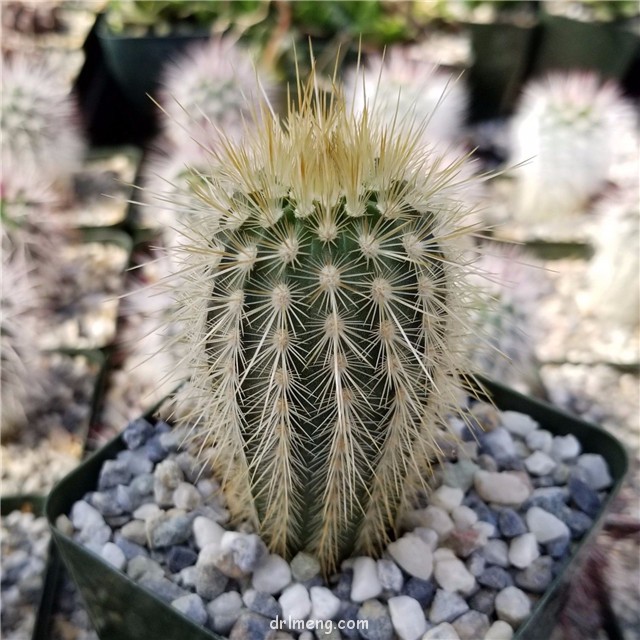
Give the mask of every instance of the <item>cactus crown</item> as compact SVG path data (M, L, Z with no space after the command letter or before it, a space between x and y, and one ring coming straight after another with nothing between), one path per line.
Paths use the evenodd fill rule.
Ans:
M217 37L203 44L194 45L182 56L166 68L162 81L163 89L161 100L166 116L164 124L166 134L176 144L183 145L193 139L203 142L206 147L218 140L220 130L227 136L239 136L243 129L243 120L250 116L248 105L257 98L260 88L268 94L273 94L273 84L269 75L262 73L258 84L256 71L249 53L237 46L228 38Z
M346 97L352 100L356 110L361 111L365 104L388 122L403 116L427 123L425 133L430 140L450 141L460 136L464 123L467 99L463 83L454 76L439 69L432 64L417 58L410 48L393 47L385 56L371 56L363 74L357 65L346 76Z
M348 109L339 88L322 93L313 71L306 86L299 82L297 101L290 100L284 123L271 114L268 103L240 147L227 139L216 153L216 167L194 187L199 209L185 218L184 241L179 250L182 267L177 295L178 320L188 353L186 366L193 376L183 399L196 405L188 421L195 425L193 435L211 448L233 512L252 521L274 551L284 556L303 548L317 555L326 573L351 552L377 553L392 535L399 511L423 482L439 452L448 413L458 406L460 375L466 369L463 339L470 294L461 275L467 264L465 237L470 231L462 204L437 197L455 178L458 162L434 172L434 152L416 142L425 123L382 124L365 107L359 115Z
M34 176L33 182L51 182L66 176L79 166L83 150L83 144L77 129L75 106L70 98L68 88L58 72L43 61L19 56L3 61L2 92L0 111L0 130L2 142L2 156L3 170L10 170Z

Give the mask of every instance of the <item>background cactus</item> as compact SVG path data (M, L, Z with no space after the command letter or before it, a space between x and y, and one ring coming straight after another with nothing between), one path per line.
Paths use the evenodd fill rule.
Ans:
M3 172L21 173L32 178L33 183L57 184L67 187L70 174L80 166L84 151L84 145L78 129L77 114L66 83L57 71L43 60L17 55L3 61L0 125Z
M528 255L511 245L505 246L493 243L486 245L477 263L480 275L471 274L471 282L482 288L483 296L473 313L473 318L476 328L470 342L470 355L475 371L523 392L545 398L546 394L540 375L540 366L534 348L542 336L538 310L542 298L549 293L551 285L546 279L543 266Z
M595 240L596 253L589 269L589 305L591 313L596 317L616 325L631 328L638 327L640 322L640 204L636 184L604 199L598 207L602 213Z
M450 142L458 140L461 136L465 121L468 99L464 83L454 75L439 69L430 63L415 57L411 49L395 47L389 50L384 57L376 55L369 58L363 72L356 68L347 73L345 95L353 103L355 110L361 111L365 104L388 122L392 122L394 118L414 118L427 123L423 134L428 141Z
M180 338L187 350L185 366L194 374L183 398L197 405L189 418L195 439L212 453L234 515L252 522L276 552L285 555L302 548L316 554L327 573L350 552L377 553L392 534L399 510L426 481L446 430L445 415L457 409L460 378L466 368L464 340L472 294L463 274L468 267L466 209L463 203L439 197L456 172L428 172L435 163L433 152L417 143L425 124L386 125L371 117L367 107L358 115L347 109L339 89L323 95L313 73L307 86L298 88L298 105L291 104L283 124L262 104L261 125L239 146L226 139L216 155L216 167L195 190L201 212L186 219L180 256L182 269L176 293Z
M596 74L583 72L550 75L527 86L513 122L513 164L527 162L515 171L518 182L514 215L524 221L541 221L583 211L591 198L599 193L609 177L614 158L617 139L632 132L634 119L632 109L624 102L614 82L602 82Z
M34 306L34 293L27 267L19 255L10 255L4 250L5 238L3 233L3 250L2 271L0 276L1 286L0 351L0 403L0 426L3 440L13 438L26 424L26 403L30 394L38 384L38 375L35 367L37 356L35 335L29 314Z
M262 73L259 77L250 54L235 44L231 39L216 37L207 42L194 45L176 61L168 65L163 74L160 102L165 113L164 122L165 134L176 147L190 146L195 157L203 147L214 145L222 130L227 137L239 138L243 134L244 122L251 117L250 111L252 103L263 90L269 95L273 94L273 82L268 74Z

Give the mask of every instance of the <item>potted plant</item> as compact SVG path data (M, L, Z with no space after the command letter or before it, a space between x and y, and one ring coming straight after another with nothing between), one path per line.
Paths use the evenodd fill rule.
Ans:
M411 640L459 628L499 632L520 625L519 638L540 632L543 616L557 606L561 577L552 582L553 570L563 572L570 557L571 537L581 538L618 487L625 470L625 455L614 439L585 424L493 384L466 375L465 325L474 305L464 236L469 234L464 203L446 196L461 163L445 164L438 153L413 143L421 124L386 124L348 110L338 88L322 94L313 73L282 124L264 103L254 131L238 147L227 139L191 194L207 211L185 219L185 241L177 250L184 265L176 286L178 320L192 377L178 394L195 447L207 452L206 465L218 472L218 485L188 452L176 453L186 433L140 419L61 483L48 499L47 514L63 556L86 599L101 638L274 637L276 628L312 619L348 622ZM497 545L515 572L486 571L480 554L498 528L511 540ZM437 463L452 446L471 463L464 481L455 462L443 466L438 488L425 500ZM572 498L533 493L534 482L543 488L556 467ZM474 599L478 584L495 585L495 615ZM531 599L509 580L540 594L549 587L530 620ZM459 394L464 391L479 399L489 396L504 414L484 402L466 402ZM535 565L545 576L542 582L527 569L543 550L546 557ZM478 453L475 436L485 453L484 468L471 461ZM223 488L225 503L220 502L215 487Z
M532 71L536 76L551 70L592 70L604 77L622 81L640 45L637 33L630 27L631 19L638 16L638 8L637 3L624 0L615 0L603 2L596 0L585 0L584 2L566 3L564 9L549 2L543 4L545 11L541 12L541 34Z
M514 105L523 81L528 74L534 49L537 30L537 2L511 2L507 0L467 0L466 4L471 10L471 20L468 25L470 30L473 58L469 79L472 95L471 111L473 120L488 119L509 114Z
M173 58L189 43L206 40L214 29L219 31L240 23L244 25L259 22L266 17L268 4L262 0L247 0L243 2L214 2L195 0L189 2L170 0L112 0L97 27L97 33L108 68L127 98L139 113L150 116L154 114L153 105L146 96L154 94L162 66Z

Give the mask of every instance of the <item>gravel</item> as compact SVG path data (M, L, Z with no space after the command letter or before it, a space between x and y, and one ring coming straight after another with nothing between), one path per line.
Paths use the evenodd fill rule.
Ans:
M189 472L194 460L178 446L183 432L172 432L163 421L153 428L136 420L124 433L128 450L103 466L98 489L75 504L70 514L75 538L200 624L238 639L272 638L271 620L358 620L369 627L343 630L343 637L368 640L416 640L431 637L470 639L484 636L507 637L526 619L539 595L544 592L575 542L597 516L603 490L611 485L610 473L600 455L581 452L571 440L554 438L527 416L512 412L499 413L475 404L472 418L493 426L493 438L480 437L478 448L461 445L467 455L474 456L473 467L452 458L442 471L427 506L420 504L405 517L405 533L389 544L380 560L360 556L344 562L341 571L323 581L317 560L311 554L300 552L290 562L268 551L264 543L246 524L235 531L228 528L226 508L216 482ZM96 495L113 497L120 509L118 516L104 514L107 500ZM153 458L152 470L138 458L146 452ZM160 442L164 453L159 460L150 442ZM566 474L547 475L559 464L567 466ZM292 627L286 633L304 640L308 637ZM455 482L470 472L471 482ZM136 459L136 465L124 465L123 461ZM541 476L550 480L539 485Z

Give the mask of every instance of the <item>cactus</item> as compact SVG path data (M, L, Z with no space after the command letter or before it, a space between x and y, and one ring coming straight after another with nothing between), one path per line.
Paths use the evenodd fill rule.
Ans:
M362 74L358 67L347 73L345 94L353 103L354 109L361 112L366 103L370 110L379 111L379 115L390 123L395 118L414 118L428 123L424 130L424 137L429 141L450 142L458 139L463 129L468 100L463 83L454 76L439 69L432 64L412 57L411 49L394 48L389 50L385 57L371 56Z
M527 86L513 122L513 163L527 162L515 171L518 179L517 200L514 209L516 217L524 221L537 222L582 212L591 198L599 193L608 179L614 158L615 146L620 137L630 134L633 127L633 113L629 105L624 102L615 84L611 81L603 82L594 74L573 72L552 74Z
M1 376L0 389L0 426L3 440L14 436L26 425L26 403L31 391L38 383L38 377L34 366L37 355L35 347L35 335L30 319L30 312L34 304L34 294L27 267L19 255L10 255L4 250L6 238L3 233L3 250L2 271L0 276L1 286L0 351L0 372Z
M633 184L619 192L604 199L598 207L601 213L601 221L598 227L595 242L596 253L589 269L589 305L592 315L604 321L620 327L637 328L640 324L640 207L637 184Z
M473 314L476 329L470 343L470 356L475 371L526 393L545 398L546 392L540 376L535 347L541 336L541 327L537 317L537 312L541 299L549 292L550 284L541 266L533 261L531 257L512 246L488 244L476 264L480 275L472 274L471 281L481 287L484 295Z
M428 481L443 438L449 437L445 416L456 410L466 367L464 340L473 294L463 275L469 264L465 205L440 197L456 171L428 172L437 162L432 151L417 143L425 123L387 124L373 117L366 107L358 114L348 109L339 87L321 93L314 71L281 123L264 104L255 127L240 146L223 139L214 167L195 191L202 211L188 219L179 256L182 269L176 289L177 322L192 379L182 398L196 405L188 420L193 425L192 438L212 454L234 516L252 523L276 553L287 555L304 548L318 557L326 574L351 552L376 554L393 535L399 513Z
M30 177L35 187L40 183L56 184L67 187L70 174L80 166L84 150L84 146L78 128L76 111L67 86L56 70L42 60L13 55L10 59L3 59L2 92L0 115L0 125L3 172L8 171Z
M177 148L187 145L194 147L192 153L197 154L199 150L216 144L222 130L226 136L240 137L243 133L244 121L250 117L251 103L263 91L270 95L274 92L273 82L268 74L258 75L249 54L234 44L230 39L217 37L203 44L193 45L181 58L167 66L163 73L160 102L165 114L164 123L165 134Z

